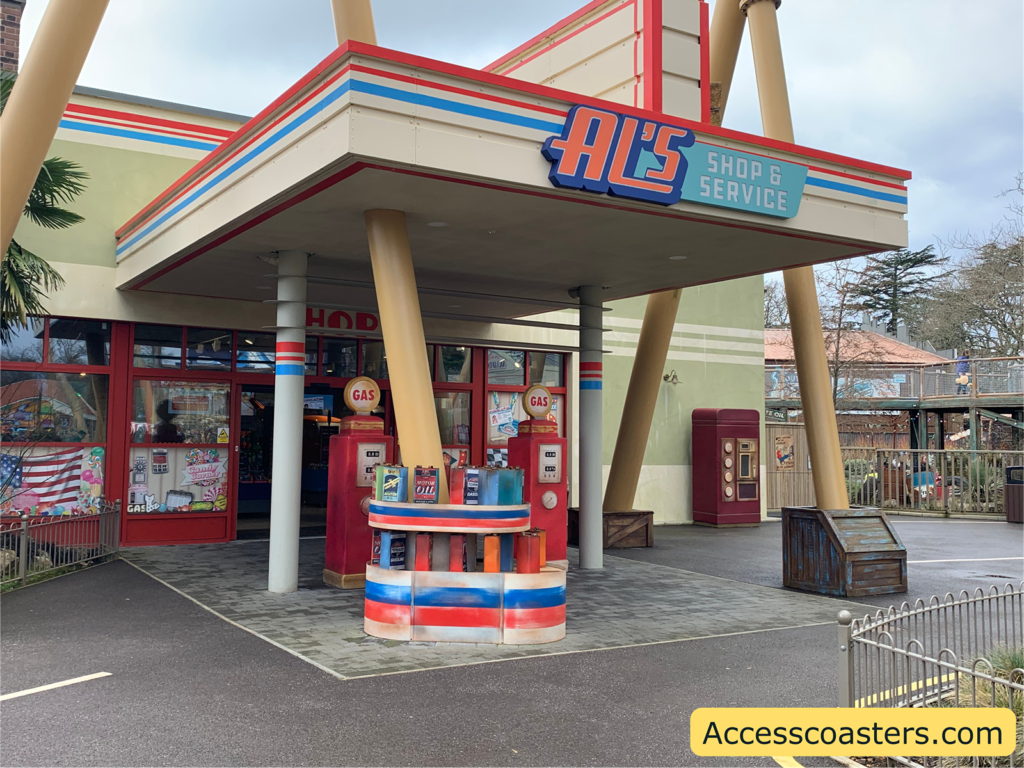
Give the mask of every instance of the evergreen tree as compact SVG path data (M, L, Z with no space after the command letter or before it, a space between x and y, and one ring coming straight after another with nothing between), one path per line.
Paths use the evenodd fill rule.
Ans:
M930 295L933 285L946 275L934 273L935 269L945 264L947 259L935 253L932 244L920 250L901 249L868 258L866 268L859 273L860 280L855 295L859 307L872 313L876 319L885 321L889 333L895 333L900 322L905 321L913 315L922 301Z

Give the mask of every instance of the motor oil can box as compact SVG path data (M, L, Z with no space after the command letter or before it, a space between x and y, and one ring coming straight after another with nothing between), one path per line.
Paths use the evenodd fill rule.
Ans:
M438 469L433 467L416 467L414 470L413 487L413 503L419 503L436 504L438 501Z

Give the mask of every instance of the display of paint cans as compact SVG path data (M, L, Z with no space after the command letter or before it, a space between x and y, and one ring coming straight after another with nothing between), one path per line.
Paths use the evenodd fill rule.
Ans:
M428 532L416 533L415 540L415 562L414 566L416 571L429 571L432 569L433 549L433 534Z
M500 476L505 470L493 467L484 467L479 469L479 504L493 506L499 504L499 488Z
M413 480L413 503L419 503L434 504L438 503L438 469L433 467L424 467L418 466L414 469Z
M407 537L406 532L379 530L379 539L375 531L374 542L374 552L378 555L380 568L400 570L405 569L406 559L406 549Z
M408 502L408 470L405 466L377 464L375 468L375 499L386 502Z
M540 536L529 532L517 535L516 540L516 572L522 574L535 574L540 572Z
M481 469L478 467L468 467L465 469L462 499L462 504L467 505L480 505L480 495Z

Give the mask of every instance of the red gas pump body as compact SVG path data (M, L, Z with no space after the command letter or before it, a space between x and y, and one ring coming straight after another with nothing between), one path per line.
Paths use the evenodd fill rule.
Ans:
M760 524L760 417L758 411L749 409L701 408L692 412L693 496L693 518L695 524L721 527L732 526L754 526Z
M524 471L524 503L528 502L531 506L531 526L546 530L545 559L549 565L565 565L567 558L567 439L558 436L558 427L556 423L543 419L530 419L520 422L517 436L508 439L508 462L510 467L521 467Z
M355 415L342 419L339 434L330 438L325 567L323 577L325 583L342 588L363 588L365 584L365 568L372 555L373 530L368 523L368 510L364 509L374 486L374 466L379 463L392 463L394 450L394 438L383 434L383 419L365 415Z

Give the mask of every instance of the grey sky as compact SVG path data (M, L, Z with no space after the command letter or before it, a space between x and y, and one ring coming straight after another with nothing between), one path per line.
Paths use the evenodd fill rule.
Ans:
M920 247L957 231L983 232L1004 216L1006 201L998 196L1024 167L1024 70L1021 47L1024 6L1020 0L928 0L786 0L779 13L797 143L910 170L910 245ZM112 0L80 81L83 85L253 115L333 50L335 43L329 0ZM483 66L581 6L586 0L428 0L374 0L378 40L384 46L473 67ZM745 39L726 117L726 127L761 134L750 45ZM27 0L22 39L24 57L46 4L43 0Z

